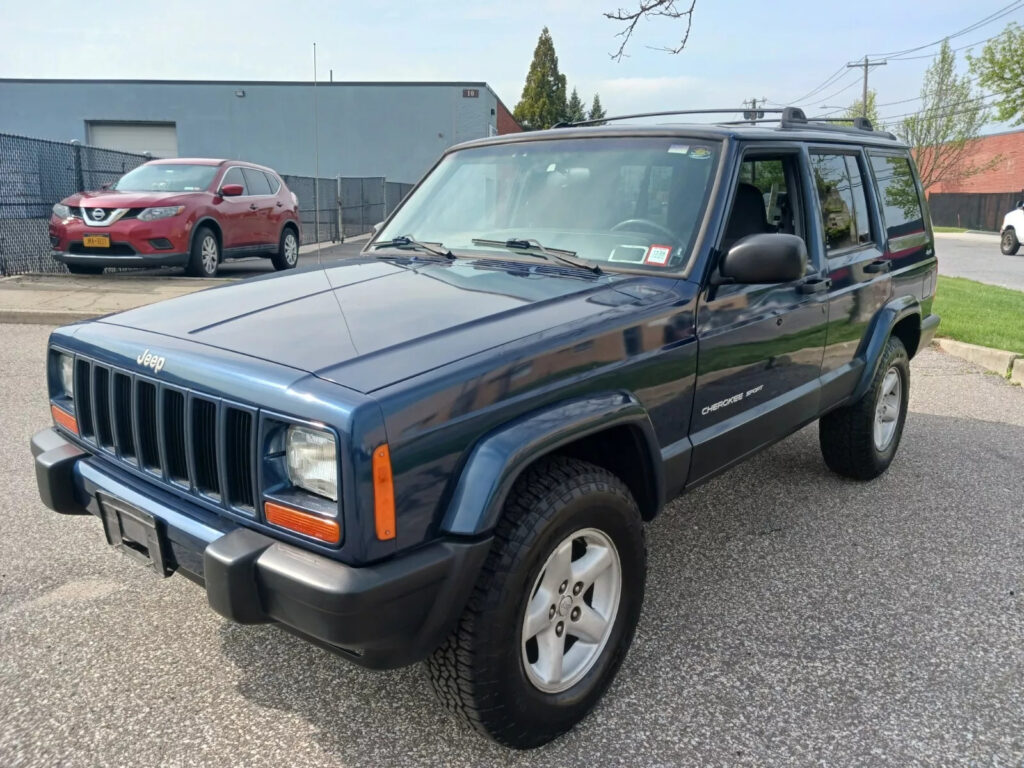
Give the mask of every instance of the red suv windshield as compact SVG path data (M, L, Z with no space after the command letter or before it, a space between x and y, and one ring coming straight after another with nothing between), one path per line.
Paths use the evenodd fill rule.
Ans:
M207 189L212 181L218 166L190 164L158 164L156 165L143 165L127 173L113 185L113 190L133 192L195 192Z

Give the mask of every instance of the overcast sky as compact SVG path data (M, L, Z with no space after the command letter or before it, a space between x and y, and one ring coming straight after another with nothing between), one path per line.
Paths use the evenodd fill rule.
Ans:
M26 77L312 80L312 42L317 42L319 75L325 81L331 68L336 80L487 80L510 109L517 103L540 29L550 27L562 71L587 101L598 90L608 113L730 105L754 97L789 103L809 92L851 59L914 47L947 36L1007 6L1010 0L928 0L861 0L854 4L803 0L758 1L698 0L689 44L683 54L671 55L651 48L675 44L682 33L681 23L663 19L641 22L622 62L611 61L620 27L601 14L635 0L515 0L352 2L348 0L297 0L274 4L235 0L95 3L54 0L43 3L4 3L0 51L0 77ZM927 58L891 62L870 72L881 104L917 97ZM847 105L860 94L859 70L844 71L841 78L802 104L812 112L824 105ZM1011 20L1024 21L1024 3L1007 16L953 40L956 47L989 38ZM883 117L913 111L918 101L879 108Z

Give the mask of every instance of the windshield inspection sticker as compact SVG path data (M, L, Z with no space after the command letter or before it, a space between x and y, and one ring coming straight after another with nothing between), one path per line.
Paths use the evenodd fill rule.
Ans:
M659 266L666 266L670 258L672 251L672 246L664 245L651 245L648 249L644 260L644 264Z
M687 154L689 150L689 145L674 145L669 146L668 152L671 153L683 154Z
M691 148L688 154L689 157L695 159L709 159L712 155L711 148L704 146L697 146Z

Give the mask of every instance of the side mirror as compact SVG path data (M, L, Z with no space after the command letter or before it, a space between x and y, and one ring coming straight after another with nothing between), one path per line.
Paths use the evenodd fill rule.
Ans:
M225 197L231 197L240 196L243 194L244 188L241 184L227 184L222 186L219 192L220 196Z
M380 231L381 227L383 226L383 222L378 222L372 225L372 230L373 234L375 234Z
M1019 208L1024 208L1024 200L1018 200L1016 203L1016 207Z
M789 234L762 233L747 236L737 241L723 257L719 265L720 281L741 284L771 284L792 282L805 276L808 257L806 246L802 238Z

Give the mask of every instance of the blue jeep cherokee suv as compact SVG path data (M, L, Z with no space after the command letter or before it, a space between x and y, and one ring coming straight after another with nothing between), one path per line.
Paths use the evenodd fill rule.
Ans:
M908 148L861 119L849 127L808 120L799 110L786 109L774 125L576 126L470 142L448 151L355 259L215 289L57 330L51 337L47 376L54 425L31 440L42 501L58 513L98 515L109 542L165 575L178 571L204 586L212 609L239 623L273 622L361 664L381 668L427 660L433 684L445 705L475 728L510 747L536 747L575 725L603 694L629 648L643 600L646 563L645 525L668 501L817 419L824 462L841 475L866 481L885 471L896 453L907 412L909 360L935 333L936 257L922 190Z

